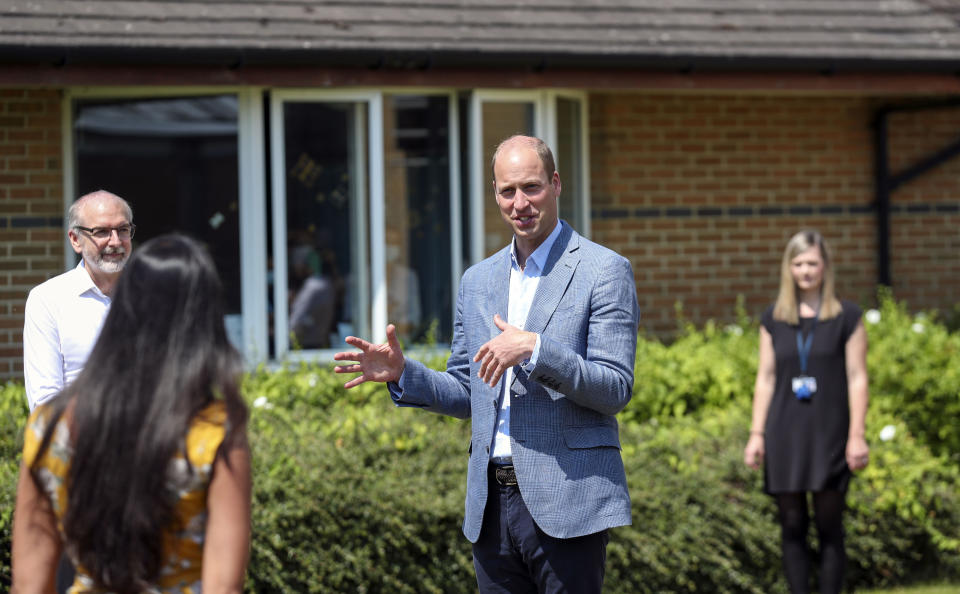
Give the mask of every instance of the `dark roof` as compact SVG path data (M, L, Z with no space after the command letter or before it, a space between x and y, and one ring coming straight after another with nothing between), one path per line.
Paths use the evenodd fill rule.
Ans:
M621 66L653 65L722 67L728 65L788 68L792 65L849 66L902 70L919 67L940 70L960 69L960 0L279 0L5 0L0 6L0 57L1 61L142 62L238 61L268 63L380 61L401 66L408 60L442 64Z

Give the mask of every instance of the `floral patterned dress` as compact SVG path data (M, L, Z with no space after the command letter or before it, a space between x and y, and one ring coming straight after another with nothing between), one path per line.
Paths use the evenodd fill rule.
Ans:
M167 489L178 500L175 509L182 530L165 532L164 537L164 549L166 559L157 582L149 593L180 593L195 594L201 592L202 557L207 516L206 499L214 462L225 434L226 412L223 402L214 402L199 413L192 421L186 439L186 450L193 473L189 471L187 460L179 453L168 466ZM61 535L63 539L63 521L68 500L66 482L73 452L71 448L69 430L64 414L59 421L52 440L39 465L39 477L45 493L51 501ZM46 428L50 408L42 404L33 412L28 421L24 438L23 460L28 466L33 463ZM73 594L104 591L98 588L82 566L77 566L76 578L68 593ZM65 549L76 565L76 557L69 544Z

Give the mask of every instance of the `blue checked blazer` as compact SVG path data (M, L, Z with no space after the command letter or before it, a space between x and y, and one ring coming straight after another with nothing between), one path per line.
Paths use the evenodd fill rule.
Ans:
M541 349L535 366L515 367L510 411L511 448L519 490L535 522L545 533L558 538L572 538L631 523L630 503L615 416L631 399L639 315L634 278L627 259L582 237L563 221L561 232L548 257L524 329L541 334ZM497 415L499 387L490 388L476 376L480 365L472 360L481 345L500 333L493 320L495 313L507 320L511 259L509 246L467 270L459 288L451 355L445 373L432 370L409 358L399 384L391 384L391 395L399 406L411 406L472 421L463 532L472 543L478 540L488 493L487 471Z

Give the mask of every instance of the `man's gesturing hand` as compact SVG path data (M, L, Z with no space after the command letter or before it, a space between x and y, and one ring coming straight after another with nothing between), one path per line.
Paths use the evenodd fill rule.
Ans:
M506 370L530 358L536 345L537 334L524 331L503 321L499 314L495 314L494 323L503 332L481 346L474 358L474 362L482 362L477 376L485 383L492 387L496 385Z
M395 326L391 324L386 327L387 342L380 344L374 344L359 338L351 336L345 337L345 342L359 349L359 352L339 352L334 355L334 361L355 361L356 363L335 366L334 371L338 373L362 373L348 382L343 386L348 389L368 381L383 382L395 382L399 380L403 372L405 363L400 344L397 338Z

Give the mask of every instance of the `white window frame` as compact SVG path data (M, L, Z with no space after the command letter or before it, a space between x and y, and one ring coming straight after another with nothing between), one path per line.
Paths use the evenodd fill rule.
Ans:
M590 235L589 110L587 93L573 90L524 90L468 89L467 172L461 171L459 155L461 150L458 90L445 88L381 87L336 90L271 89L269 93L271 160L270 182L272 191L274 303L285 303L287 273L285 179L284 162L283 105L285 101L366 103L367 109L366 130L367 160L356 159L357 164L368 164L370 170L358 172L369 184L369 195L357 201L353 248L360 262L370 261L370 277L358 276L358 314L369 321L369 335L373 341L384 341L387 318L385 238L385 172L383 134L383 95L439 95L448 97L450 206L451 296L455 298L463 271L461 175L469 175L467 211L470 231L469 259L472 264L484 258L484 205L488 189L487 163L482 163L482 106L484 102L524 102L534 105L534 132L552 147L557 144L556 99L561 97L580 101L581 148L580 233ZM240 209L241 311L243 322L243 351L250 364L266 360L269 352L268 338L266 193L267 169L263 103L264 87L121 87L68 87L61 102L63 142L63 201L65 211L76 197L73 103L79 99L133 99L234 94L238 101L238 181ZM275 308L274 359L289 357L317 358L319 351L305 351L295 356L289 350L287 308ZM64 240L64 260L69 268L74 256L70 243Z
M579 135L581 139L579 173L580 185L577 189L577 195L581 198L575 206L579 210L578 214L579 220L570 222L578 225L577 232L588 238L591 236L590 156L588 94L584 91L562 90L549 90L544 92L545 113L544 124L545 135L544 139L553 150L557 151L557 141L559 134L557 123L557 100L561 98L579 102L580 110L580 126ZM557 168L562 172L564 166L560 161L559 156L555 154Z
M469 97L468 140L469 193L470 239L470 263L477 263L486 257L484 230L484 207L489 186L488 164L482 162L483 104L496 102L529 103L534 107L534 135L540 137L555 151L558 135L556 102L559 97L580 101L581 168L580 172L581 186L578 193L580 200L578 206L582 229L577 230L586 237L590 237L590 203L588 96L586 92L567 90L516 90L474 89Z
M287 299L287 237L284 114L283 106L287 102L330 103L354 103L359 113L365 104L367 119L359 118L356 134L366 134L365 143L356 142L357 151L365 144L367 152L365 161L362 153L353 155L352 163L362 169L355 172L356 179L369 182L369 195L365 195L366 183L357 183L359 193L353 205L357 210L351 221L352 252L359 263L370 261L370 276L364 275L362 263L355 272L357 287L357 302L363 306L355 310L360 322L354 330L360 336L371 336L374 342L384 341L387 313L385 251L384 241L371 240L385 236L385 208L382 93L378 90L336 90L274 89L270 95L272 169L271 173L273 233L274 313L274 346L276 359L314 359L328 349L316 349L294 352L289 349L288 312L284 305ZM366 232L369 216L369 238Z
M238 192L240 227L238 240L240 256L241 296L241 314L243 322L242 350L249 365L266 360L268 351L267 342L266 296L263 289L266 285L266 227L264 218L259 214L265 212L266 204L264 177L265 168L262 105L262 88L258 87L72 87L65 90L61 104L63 175L63 203L65 212L76 198L76 162L73 108L75 100L94 99L143 99L173 97L195 97L233 94L237 96ZM68 270L74 259L74 251L65 238L64 249L64 261ZM63 231L66 237L66 220Z

